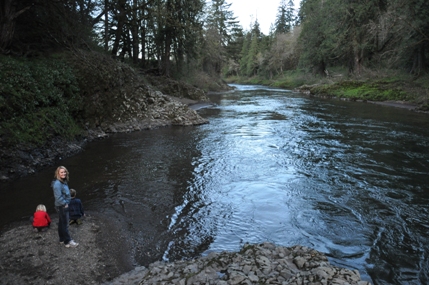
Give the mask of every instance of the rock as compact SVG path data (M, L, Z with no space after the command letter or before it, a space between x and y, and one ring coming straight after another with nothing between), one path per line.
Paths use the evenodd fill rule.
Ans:
M233 285L240 284L301 284L318 285L322 284L339 285L370 285L368 281L361 281L359 271L340 268L330 265L325 256L321 253L309 248L299 246L287 247L277 246L271 243L253 245L247 244L238 253L228 252L211 253L207 256L188 261L180 261L169 263L157 262L150 265L149 270L141 270L137 272L131 272L103 284L108 285L135 284L227 284ZM293 268L286 268L280 265L289 265ZM312 268L307 268L306 264L312 264ZM134 280L139 280L139 283L134 283ZM173 275L176 281L172 282Z

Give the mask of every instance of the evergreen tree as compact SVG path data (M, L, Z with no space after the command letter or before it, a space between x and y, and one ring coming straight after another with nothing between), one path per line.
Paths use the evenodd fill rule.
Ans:
M298 11L297 16L295 20L295 25L301 25L305 18L305 14L303 9L302 8L305 4L306 0L301 0L300 3L300 7Z
M259 39L261 39L262 35L262 33L260 29L260 25L257 19L256 19L254 23L252 25L251 31L252 35L253 37L253 35L257 37Z
M287 27L287 32L291 31L295 21L295 13L294 4L292 0L289 0L285 12Z
M236 31L234 32L233 36L227 46L226 49L228 56L228 58L232 59L233 61L238 63L240 59L240 54L242 47L244 43L244 36L243 31L240 26L240 28Z
M275 25L275 33L277 34L286 33L289 31L288 20L287 22L286 12L287 14L286 7L287 9L286 5L285 0L281 0L280 5L278 8L278 11L274 25Z
M286 4L285 0L281 0L280 5L278 8L278 12L275 23L275 33L278 34L290 32L292 28L295 21L294 10L293 6L294 6L293 0L289 0L288 4Z
M324 74L324 70L326 69L326 63L329 57L329 50L325 47L327 44L327 37L329 37L328 28L328 22L326 21L328 12L325 12L326 6L323 5L320 0L306 0L301 7L302 12L305 16L304 20L302 23L302 31L300 37L300 41L303 48L303 53L300 59L300 64L304 67L310 67L315 73Z
M258 38L256 34L252 33L252 36L249 49L246 65L246 75L251 76L252 76L257 74L258 64L258 58L260 51L259 46L259 42Z
M251 31L247 33L245 41L244 41L240 63L240 69L242 73L247 76L251 76L256 75L261 59L261 54L260 43L263 35L260 30L259 23L256 19L254 23L253 23Z
M243 42L242 49L240 55L240 71L241 75L247 75L247 64L249 56L250 44L251 44L252 34L251 32L247 32L245 35Z
M411 74L418 76L424 71L428 71L429 67L429 2L424 0L413 0L409 1L399 1L405 9L398 9L396 14L400 24L405 30L401 35L400 56L403 60L405 66Z
M207 12L207 16L205 28L206 30L206 36L205 38L206 42L204 50L204 62L205 69L212 69L219 74L224 65L232 59L233 61L237 59L238 52L241 47L240 45L243 37L241 28L238 24L238 22L230 9L231 4L227 4L225 0L213 0Z
M221 41L221 45L225 47L233 40L234 36L241 31L238 20L230 9L231 4L228 3L224 0L212 0L211 5L208 11L207 15L206 24L206 28L211 29L215 29L220 36Z

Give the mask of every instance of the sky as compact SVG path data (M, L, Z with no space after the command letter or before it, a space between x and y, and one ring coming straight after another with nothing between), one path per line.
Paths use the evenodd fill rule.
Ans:
M250 30L250 24L257 18L260 25L261 30L265 35L269 34L270 27L275 21L281 0L228 0L225 2L231 4L230 9L233 13L242 26L244 30ZM299 9L300 0L293 0L295 12ZM286 0L287 4L290 0Z

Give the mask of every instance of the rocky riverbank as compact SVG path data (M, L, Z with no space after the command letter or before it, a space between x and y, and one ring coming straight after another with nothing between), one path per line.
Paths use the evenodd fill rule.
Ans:
M139 267L105 284L110 285L141 284L149 285L162 284L175 284L179 285L192 284L215 284L219 285L258 284L282 284L299 285L303 284L320 285L324 284L347 285L370 285L368 281L362 281L358 271L332 266L323 254L313 249L301 246L285 247L275 245L271 243L254 244L247 244L238 252L212 252L207 256L188 261L179 261L171 263L157 262L151 264L149 268Z
M153 262L147 268L134 263L132 238L124 235L120 228L111 217L90 212L83 224L70 226L71 235L80 245L75 248L66 248L58 242L56 227L57 216L53 213L52 217L54 226L46 232L34 233L29 222L21 222L3 230L0 236L0 253L1 257L0 264L1 284L13 285L28 284L89 284L122 285L142 284L146 285L171 284L183 285L190 284L296 284L323 285L327 284L338 285L369 285L369 282L362 281L358 271L332 266L324 254L310 248L297 245L290 247L277 246L271 243L247 244L238 252L213 252L206 256L185 261L181 260L168 263L159 261Z
M130 132L153 129L173 125L188 126L208 123L208 121L200 116L192 106L198 104L210 104L204 94L200 98L200 100L195 100L173 96L165 95L158 91L150 92L149 99L150 103L147 111L139 115L138 114L126 120L111 122L104 122L92 127L88 127L81 137L72 141L57 137L53 139L47 144L42 147L32 148L17 145L13 148L2 148L0 139L0 156L2 157L0 165L0 183L3 181L8 181L34 173L43 168L57 163L62 159L73 155L81 151L87 143L98 139L102 139L113 133L124 132ZM129 106L130 110L136 105L142 105L142 102L132 102Z
M174 125L187 126L204 124L208 122L189 106L196 103L209 101L204 90L193 85L163 76L147 74L128 65L96 52L76 51L72 53L65 53L61 61L68 73L62 74L71 78L60 78L51 84L53 89L44 90L45 86L37 86L30 91L26 91L22 82L16 83L15 90L21 97L8 96L2 107L9 112L2 122L0 136L0 182L13 180L36 172L44 167L56 164L62 159L81 151L85 144L93 140L103 138L112 133L138 131ZM60 109L68 110L73 104L75 112L62 117L56 113ZM30 73L25 82L39 82ZM21 111L31 107L33 117L26 117L27 113ZM28 106L13 103L20 100L32 103ZM53 92L58 95L53 99L47 95ZM15 114L14 121L6 121ZM229 89L226 84L218 89ZM74 87L66 88L71 81ZM50 116L50 111L59 116ZM37 121L40 116L46 120ZM16 65L12 61L10 69ZM32 66L31 62L26 62L27 66ZM19 69L14 72L19 75ZM31 140L35 136L38 140ZM43 100L45 105L40 105ZM59 132L59 129L67 133ZM68 130L71 125L75 126Z

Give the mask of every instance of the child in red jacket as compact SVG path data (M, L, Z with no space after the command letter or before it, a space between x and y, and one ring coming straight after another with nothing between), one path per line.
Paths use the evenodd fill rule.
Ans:
M47 212L46 211L46 207L42 204L41 204L37 206L36 211L33 216L33 220L32 224L35 232L45 231L50 226L51 220Z

